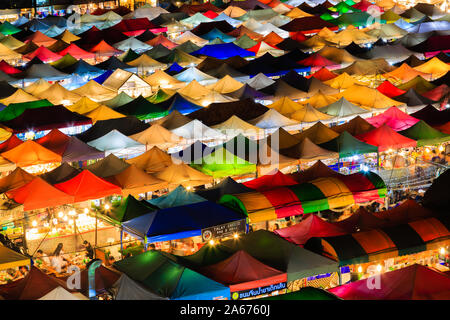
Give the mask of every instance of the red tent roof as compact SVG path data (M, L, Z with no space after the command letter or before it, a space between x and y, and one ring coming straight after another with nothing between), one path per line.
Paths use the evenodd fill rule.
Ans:
M37 300L50 292L60 286L67 290L66 283L47 275L34 266L32 266L28 274L24 278L2 286L0 288L0 295L9 300Z
M296 63L306 66L322 67L336 65L336 63L327 59L320 55L316 53L314 54L313 54L307 58L299 61Z
M290 227L280 229L273 231L278 235L287 240L298 245L303 246L306 242L308 240L313 237L325 237L342 235L347 233L345 230L331 223L327 222L316 215L312 214L305 218L299 223Z
M2 143L0 145L0 153L2 153L10 150L14 148L23 143L24 142L15 135L12 135L12 136Z
M279 187L299 184L295 180L288 176L277 170L274 174L267 174L258 178L245 182L242 184L249 188L260 191L271 190Z
M62 156L64 153L70 140L70 137L66 135L57 129L53 129L46 135L36 140L37 143L50 150Z
M337 287L327 290L345 300L450 300L450 277L442 273L418 264L415 264L408 267L380 274L379 277L379 289L375 290L367 285L370 280L366 279L361 280Z
M17 189L9 191L5 194L16 202L24 205L24 210L27 211L50 207L55 207L66 204L73 203L74 201L74 197L63 192L54 187L39 177L37 177L27 184Z
M410 222L415 220L427 218L433 215L433 212L428 209L424 207L414 200L409 199L404 202L398 206L389 210L378 212L372 214L377 217L387 221L390 225L396 225Z
M384 123L381 127L375 129L361 135L356 136L356 138L362 141L367 143L378 147L379 152L385 151L391 149L398 149L403 148L414 147L418 144L416 141L408 138L396 132Z
M327 68L323 67L314 73L306 77L306 78L310 78L313 77L323 82L329 80L330 80L338 76L338 75L328 70Z
M254 52L255 54L258 53L263 42L263 41L260 42L250 48L246 49L248 51ZM282 49L280 49L275 46L268 43L265 43L269 46L275 49L280 50Z
M308 39L302 32L298 31L299 32L294 32L290 33L290 38L296 41L300 42L304 41Z
M377 90L390 98L406 93L406 91L400 89L395 86L390 82L387 80L385 80L382 84L377 87Z
M260 282L257 280L269 280L266 278L275 278L273 283L282 282L277 278L285 278L286 274L278 270L266 265L254 258L243 250L239 250L228 258L218 263L201 268L202 273L208 277L220 283L227 285L236 285L251 282ZM233 291L238 291L237 286L234 288L229 288ZM252 288L258 287L263 285L257 285ZM240 290L244 290L242 284ZM272 283L267 283L265 285L269 285ZM260 281L264 283L266 281Z
M361 0L361 1L351 6L354 8L358 9L362 11L367 11L367 9L371 6L373 6L377 8L381 12L385 11L380 7L366 0Z
M40 46L39 48L32 52L28 54L23 56L25 59L31 60L36 57L40 59L42 61L47 63L50 62L56 61L62 58L62 56L58 54L51 51L45 47L44 46Z
M360 207L357 212L353 214L349 217L343 220L332 223L337 227L344 230L348 233L352 233L374 229L383 227L387 225L387 221L383 219L377 217L362 207Z
M68 46L68 47L58 53L62 56L66 56L64 55L69 54L72 56L77 59L86 59L95 58L95 54L93 53L91 53L82 49L76 45L72 43Z
M404 112L397 108L396 106L391 107L381 114L370 118L366 118L365 120L374 126L379 127L383 125L386 125L393 129L393 130L398 131L404 130L412 126L421 120L413 117Z
M165 32L167 31L167 27L158 26L154 24L146 18L142 18L130 19L123 20L117 24L107 30L116 30L121 32L129 37L138 36L143 33L147 30L149 30L154 33Z
M172 49L179 45L171 41L167 38L161 34L156 37L146 42L146 44L148 44L154 47L160 44L164 46L169 49Z
M83 171L73 178L65 182L61 183L55 185L56 188L62 191L75 197L74 201L79 202L101 198L115 194L121 194L121 189L117 186L103 179L96 176L87 170L83 170Z
M8 64L6 61L2 60L0 62L0 71L2 71L7 74L16 74L21 72L21 71Z
M431 90L421 94L423 96L431 100L436 101L440 100L442 98L450 93L450 87L449 87L445 84L443 84Z
M102 41L90 49L90 52L94 53L98 55L109 56L113 56L113 55L122 53L122 51L118 50L111 46L103 40Z
M212 19L216 18L218 15L217 13L211 10L209 10L201 14L205 15L204 16L209 18Z

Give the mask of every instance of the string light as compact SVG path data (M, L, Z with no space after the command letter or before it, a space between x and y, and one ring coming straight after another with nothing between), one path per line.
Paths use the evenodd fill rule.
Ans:
M362 268L360 265L357 270L359 272L357 273L362 273Z
M236 239L240 237L239 236L236 232L233 236L235 240Z
M212 247L215 243L215 241L214 240L210 240L209 243Z

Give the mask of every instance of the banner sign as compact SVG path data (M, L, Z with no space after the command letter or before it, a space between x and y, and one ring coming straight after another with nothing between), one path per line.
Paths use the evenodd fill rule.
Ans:
M244 290L242 291L232 292L231 295L232 299L235 300L246 299L258 297L262 295L266 295L279 290L286 290L287 288L287 283L285 282L280 282L282 283L273 284L253 289Z
M246 227L246 219L241 219L243 220L239 220L220 225L207 228L201 230L201 233L203 241L208 241L212 239L217 239L221 238L230 237L237 233L245 233Z

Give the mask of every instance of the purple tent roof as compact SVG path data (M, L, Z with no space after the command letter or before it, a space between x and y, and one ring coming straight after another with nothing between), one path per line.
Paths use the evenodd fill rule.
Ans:
M82 161L94 159L100 159L105 157L105 153L96 149L96 148L90 146L85 143L77 138L73 136L71 136L66 149L64 153L62 158L63 162L67 162Z

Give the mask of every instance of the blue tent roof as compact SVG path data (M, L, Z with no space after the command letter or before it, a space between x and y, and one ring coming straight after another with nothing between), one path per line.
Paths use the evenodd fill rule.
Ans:
M176 110L183 114L188 114L192 112L196 111L202 108L202 107L191 102L184 98L180 95L175 93L175 97L174 97L172 102L169 107L169 112Z
M222 32L216 28L212 29L212 30L205 34L201 35L201 38L211 41L217 38L218 38L225 42L231 42L237 39Z
M63 69L64 72L71 74L75 74L84 76L85 75L99 75L101 74L105 71L101 69L89 64L83 60L81 58L79 61L72 65L67 67L68 68Z
M205 201L207 200L198 195L192 192L187 191L184 187L180 185L175 189L171 192L167 194L154 199L148 200L149 203L161 209L174 207L177 206L181 206Z
M185 69L175 62L169 67L169 68L165 70L165 72L170 74L177 73Z
M148 238L148 242L157 242L192 237L201 235L201 230L205 228L219 225L238 220L245 219L243 215L210 201L205 201L192 204L163 209L139 217L126 222L123 225L128 232L142 238L146 235Z
M93 79L95 81L100 84L104 84L102 83L115 71L113 70L108 70L99 76Z
M223 44L205 45L200 49L191 53L191 55L204 55L220 59L225 59L236 56L245 57L255 56L255 53L250 51L245 50L233 43L227 43Z

